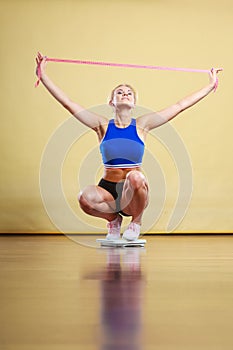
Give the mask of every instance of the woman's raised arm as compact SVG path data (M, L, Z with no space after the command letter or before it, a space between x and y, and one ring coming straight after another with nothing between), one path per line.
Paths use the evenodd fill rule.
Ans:
M46 56L44 56L38 52L36 59L37 66L36 73L38 77L40 69L40 79L43 84L53 97L65 108L77 119L84 124L89 127L97 131L101 125L107 124L107 118L102 116L86 110L85 108L74 102L70 100L70 98L57 86L53 82L48 76L45 72L46 62Z
M218 68L216 69L212 69L209 73L209 84L197 91L186 97L182 99L176 103L160 111L147 114L138 118L138 122L140 127L148 131L159 126L164 124L169 121L175 117L180 113L198 102L210 93L215 88L217 81L217 73L223 69Z

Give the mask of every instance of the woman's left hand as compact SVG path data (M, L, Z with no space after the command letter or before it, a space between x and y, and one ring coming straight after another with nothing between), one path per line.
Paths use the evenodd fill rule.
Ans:
M217 74L224 69L220 68L212 68L209 73L209 77L210 83L214 88L216 86L218 78L217 79Z

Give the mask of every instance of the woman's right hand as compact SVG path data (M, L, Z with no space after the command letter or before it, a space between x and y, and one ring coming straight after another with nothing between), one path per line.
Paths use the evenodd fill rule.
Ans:
M42 55L39 51L36 58L37 67L36 70L36 75L40 78L45 72L46 63L46 59L47 57Z

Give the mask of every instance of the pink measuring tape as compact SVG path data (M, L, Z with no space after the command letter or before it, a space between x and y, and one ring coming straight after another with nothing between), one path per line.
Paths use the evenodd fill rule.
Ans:
M180 71L191 72L206 73L210 73L211 71L212 70L197 69L187 68L165 67L161 66L145 65L132 64L118 63L114 63L98 61L77 60L69 59L64 59L50 58L46 57L46 61L49 62L53 62L72 63L79 64L92 65L107 66L114 67L135 68L146 69L161 70ZM38 79L36 83L35 82L35 87L37 87L38 86L41 79L41 73L40 64L38 67ZM217 78L214 89L215 92L218 86L218 78ZM222 67L221 69L218 70L222 70Z

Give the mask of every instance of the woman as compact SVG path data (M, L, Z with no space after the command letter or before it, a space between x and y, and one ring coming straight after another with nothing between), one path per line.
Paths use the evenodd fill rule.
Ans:
M45 73L46 57L38 53L36 58L37 68L40 66L41 76L41 80L43 84L55 99L60 103L76 118L82 123L96 132L99 140L104 166L104 172L103 177L97 186L92 185L87 187L80 193L78 198L80 206L85 213L93 216L102 218L108 221L107 225L108 229L107 239L119 239L123 215L133 217L128 227L123 234L123 238L129 240L135 240L139 237L143 212L148 204L148 184L146 179L141 170L141 165L144 149L144 142L149 131L166 123L188 108L195 104L206 96L214 89L217 78L217 74L221 69L212 69L209 75L209 83L205 87L172 105L162 110L155 113L153 112L139 117L135 120L131 115L136 103L136 94L134 90L130 85L122 84L116 87L112 92L109 103L112 107L114 111L114 118L110 121L105 117L86 110L76 103L70 100L63 91L58 88Z

